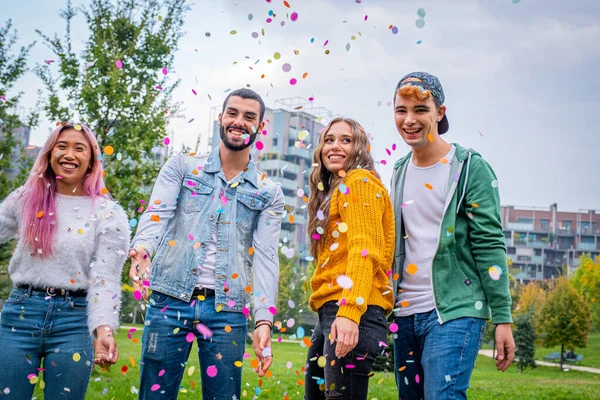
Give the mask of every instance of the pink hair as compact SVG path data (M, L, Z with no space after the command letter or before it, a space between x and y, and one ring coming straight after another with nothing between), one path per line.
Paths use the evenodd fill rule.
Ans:
M102 161L97 139L87 126L70 122L62 124L49 135L36 160L29 177L23 187L21 195L24 199L23 210L22 236L27 244L34 250L37 255L38 249L42 250L41 257L51 256L54 252L52 247L56 228L55 222L57 217L55 208L56 200L56 176L50 165L51 153L62 132L66 130L75 129L76 124L81 127L80 131L86 139L92 150L91 161L91 171L83 177L83 188L85 195L90 196L94 201L96 197L104 197L102 190L104 186Z

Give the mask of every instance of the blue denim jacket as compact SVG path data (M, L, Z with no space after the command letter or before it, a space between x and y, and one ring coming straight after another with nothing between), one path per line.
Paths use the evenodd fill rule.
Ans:
M216 308L221 311L243 312L250 302L250 291L254 297L254 320L274 320L269 308L276 305L279 280L278 243L284 206L284 198L281 188L272 181L262 178L251 158L246 169L227 185L220 160L218 147L209 154L198 156L175 155L166 162L158 175L148 207L140 219L137 232L132 242L134 246L143 246L153 258L150 276L150 289L186 301L190 300L214 230L218 224L216 269L215 274Z

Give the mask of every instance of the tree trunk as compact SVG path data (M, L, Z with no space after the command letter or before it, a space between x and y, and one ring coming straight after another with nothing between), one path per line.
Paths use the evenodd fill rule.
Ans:
M563 357L564 353L564 344L561 344L560 362L560 366L561 370L563 369L564 355Z

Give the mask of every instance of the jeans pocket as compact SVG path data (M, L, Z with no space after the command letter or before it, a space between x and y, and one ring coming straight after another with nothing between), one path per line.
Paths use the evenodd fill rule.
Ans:
M384 310L376 306L369 306L367 310L361 318L359 329L359 335L363 335L368 339L375 343L379 346L380 341L387 344L387 319Z
M27 296L27 293L19 289L13 289L10 293L9 297L6 301L7 305L9 303L19 303L23 301Z
M170 296L168 296L159 292L155 291L153 291L150 297L150 305L155 307L159 307L161 308L165 306L168 302L170 298Z
M69 305L71 309L78 310L87 310L87 299L84 295L80 297L71 297L68 302Z

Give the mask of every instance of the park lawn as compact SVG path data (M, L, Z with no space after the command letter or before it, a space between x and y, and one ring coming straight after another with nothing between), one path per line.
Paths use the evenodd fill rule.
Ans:
M589 367L600 368L600 332L595 332L590 334L588 338L587 347L583 348L575 348L574 350L577 355L581 354L584 356L580 365ZM544 348L536 346L535 360L543 360L543 357L548 355L552 352L556 352L560 353L562 347L558 346L555 346L551 348ZM569 349L565 348L565 352Z
M541 367L521 373L513 366L505 373L498 372L491 358L479 356L468 393L471 399L600 399L600 375L575 371L562 372L557 368ZM259 379L249 366L249 359L244 359L243 372L243 388L242 399L251 399L258 391L260 399L284 399L284 394L288 394L290 400L303 398L303 385L304 375L302 370L305 360L306 349L295 343L273 343L273 352L276 360L271 368L272 376L263 378L261 385ZM133 393L139 386L139 363L141 348L141 331L133 332L131 340L127 338L127 330L121 329L118 336L120 359L110 372L97 369L92 375L86 399L111 400L136 399L137 395ZM179 393L179 399L199 399L201 394L196 344L194 344L182 383L184 391ZM369 399L387 400L397 398L394 377L392 373L377 373L371 378ZM43 398L38 382L35 395L39 399ZM127 366L127 371L121 373L123 366ZM190 377L188 373L193 366L194 370ZM247 346L246 351L251 351L251 347ZM286 367L291 361L291 368ZM138 339L136 344L133 339Z

